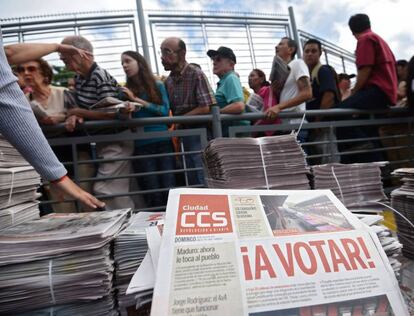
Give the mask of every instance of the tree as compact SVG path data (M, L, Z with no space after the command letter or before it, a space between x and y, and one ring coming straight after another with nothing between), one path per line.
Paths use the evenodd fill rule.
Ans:
M52 66L54 74L52 82L52 85L59 86L67 87L68 81L69 78L73 78L75 76L75 72L67 70L66 67L62 66L56 66L54 65Z

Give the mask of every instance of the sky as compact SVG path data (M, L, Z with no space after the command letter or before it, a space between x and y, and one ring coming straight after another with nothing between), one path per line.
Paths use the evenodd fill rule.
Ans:
M350 16L356 13L365 13L370 16L372 29L387 41L394 53L396 59L408 59L414 55L414 37L412 15L414 11L414 1L409 0L271 0L258 2L249 0L142 0L144 10L160 9L165 10L199 10L230 11L249 12L281 13L288 14L288 6L293 7L298 28L334 43L343 48L353 52L355 49L356 41L349 30L347 23ZM119 10L130 9L135 10L136 4L135 0L7 0L0 0L0 19L16 17L71 12L106 10Z

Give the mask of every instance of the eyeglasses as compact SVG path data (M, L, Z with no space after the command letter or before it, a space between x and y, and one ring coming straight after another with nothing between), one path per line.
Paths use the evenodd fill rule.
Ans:
M37 71L39 68L35 66L29 66L27 67L19 66L16 68L16 72L19 73L23 73L27 71L27 72L31 73Z
M169 56L177 53L182 49L179 49L175 51L168 48L161 48L160 52L162 56Z

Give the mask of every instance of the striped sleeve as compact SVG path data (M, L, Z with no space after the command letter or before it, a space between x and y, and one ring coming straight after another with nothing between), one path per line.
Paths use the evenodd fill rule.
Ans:
M27 100L19 87L7 61L3 48L3 45L0 34L0 133L11 143L45 180L54 180L60 178L68 172L59 161L50 147L42 131L39 126Z

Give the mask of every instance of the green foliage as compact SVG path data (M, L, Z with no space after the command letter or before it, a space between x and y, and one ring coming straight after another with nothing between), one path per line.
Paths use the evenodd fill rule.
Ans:
M53 70L54 76L53 75L52 85L56 86L60 86L67 87L68 81L68 79L73 77L75 76L75 72L67 70L66 67L62 66L56 66L52 65Z

